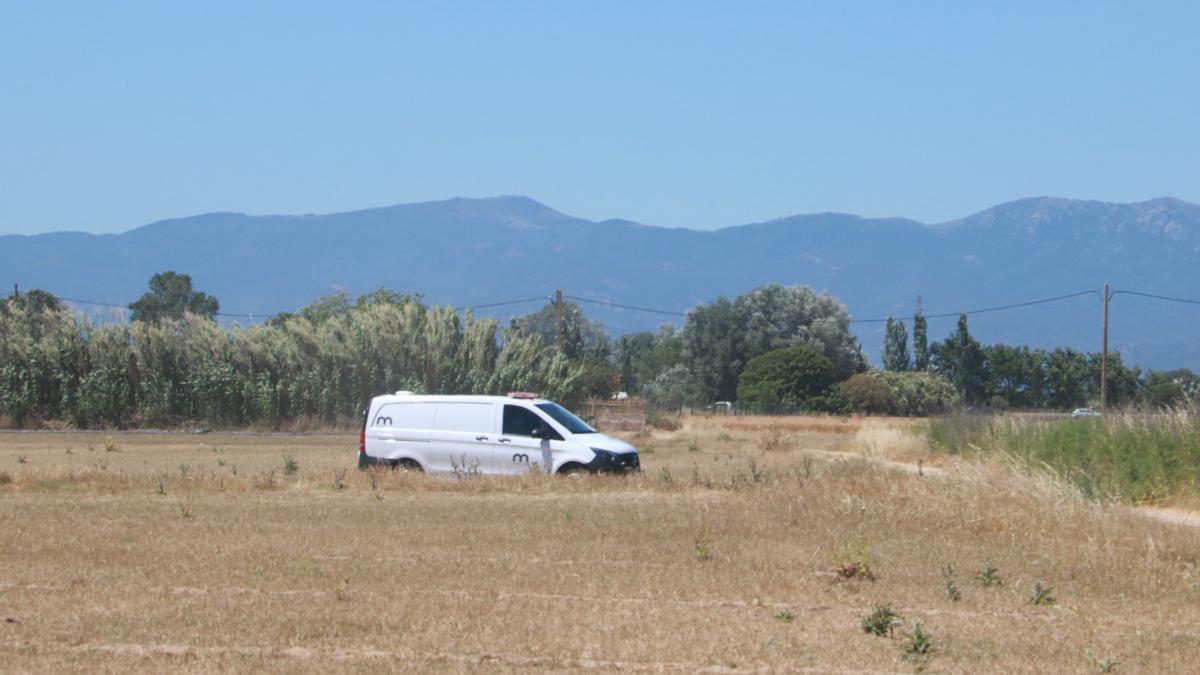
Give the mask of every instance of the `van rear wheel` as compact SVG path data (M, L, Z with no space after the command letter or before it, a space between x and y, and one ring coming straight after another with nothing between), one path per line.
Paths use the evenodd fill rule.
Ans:
M391 464L392 469L402 472L423 473L423 470L419 463L410 459L400 459Z

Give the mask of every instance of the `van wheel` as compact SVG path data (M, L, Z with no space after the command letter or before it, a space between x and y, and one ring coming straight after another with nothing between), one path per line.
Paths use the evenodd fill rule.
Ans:
M588 473L587 469L581 465L577 464L569 464L559 469L558 475L574 478L580 477Z
M410 459L403 459L395 461L391 464L391 468L401 472L423 473L423 470L419 463Z

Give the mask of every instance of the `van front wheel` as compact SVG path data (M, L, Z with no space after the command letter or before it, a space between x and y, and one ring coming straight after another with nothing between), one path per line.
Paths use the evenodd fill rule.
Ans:
M559 469L558 475L577 478L590 472L585 467L579 464L568 464Z

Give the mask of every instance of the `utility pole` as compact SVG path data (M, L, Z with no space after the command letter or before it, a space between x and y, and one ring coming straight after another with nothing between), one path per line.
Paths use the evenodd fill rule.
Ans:
M1109 284L1105 283L1103 293L1103 317L1102 340L1102 353L1100 391L1100 409L1102 413L1106 412L1107 404L1108 335L1109 303L1110 297Z
M558 353L562 352L563 320L562 289L557 289L555 296L556 329L555 336L555 345Z

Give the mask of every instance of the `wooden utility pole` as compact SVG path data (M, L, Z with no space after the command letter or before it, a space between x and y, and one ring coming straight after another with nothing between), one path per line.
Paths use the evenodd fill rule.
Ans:
M555 334L555 343L556 349L560 354L562 351L563 321L563 316L562 293L561 289L557 289L555 296L556 329Z
M1106 412L1107 402L1108 336L1109 303L1110 297L1109 284L1106 283L1103 291L1103 317L1102 340L1102 355L1100 385L1100 412Z

